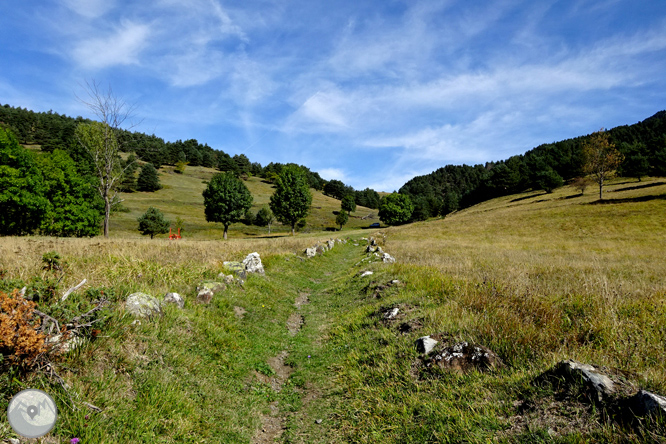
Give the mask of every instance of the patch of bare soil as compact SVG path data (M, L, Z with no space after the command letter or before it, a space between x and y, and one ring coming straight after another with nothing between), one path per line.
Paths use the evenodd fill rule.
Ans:
M301 327L304 323L304 317L298 313L294 313L287 319L287 328L290 334L290 335L294 336L300 331Z
M309 296L311 294L301 292L297 297L294 304L297 309L300 309L301 306L310 303Z
M262 416L262 426L255 434L252 440L252 444L264 444L273 443L280 438L284 431L285 417L280 415L277 401L270 404L270 412ZM292 373L293 369L285 363L288 353L287 351L282 351L276 356L268 360L267 363L275 373L272 378L255 371L255 376L262 382L270 384L273 390L277 392L281 390L282 386Z
M243 307L237 306L233 306L234 312L237 318L242 319L246 313L246 311Z

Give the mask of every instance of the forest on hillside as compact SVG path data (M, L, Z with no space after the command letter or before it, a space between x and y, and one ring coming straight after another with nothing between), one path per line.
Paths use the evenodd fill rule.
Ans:
M140 161L151 163L157 170L163 165L175 165L182 163L192 166L201 166L218 169L223 172L231 172L239 176L250 175L261 177L270 181L278 175L286 165L272 162L265 166L257 162L253 162L244 154L231 155L221 150L212 148L206 143L201 143L195 139L181 140L170 142L160 137L135 131L119 130L116 135L121 151L135 154ZM77 125L91 121L80 117L72 118L52 111L44 112L36 112L5 104L0 106L0 125L12 131L21 145L39 145L42 151L51 153L55 150L63 150L74 160L83 176L90 172L88 155L76 140L75 133ZM340 200L347 194L353 194L357 205L377 209L379 202L379 196L374 190L368 189L357 191L339 181L332 181L330 188L324 188L329 182L321 178L319 174L302 165L298 166L306 173L311 188L322 191ZM339 188L345 193L340 195Z
M429 174L413 178L400 188L399 192L410 196L414 207L411 220L424 220L430 217L444 215L496 197L532 190L550 190L567 182L585 180L583 147L592 135L588 135L551 143L543 144L520 155L482 165L447 165ZM640 179L646 176L666 176L666 111L661 111L641 122L608 130L609 140L623 156L623 160L617 172L620 176Z
M16 159L22 159L21 167L35 179L27 182L22 189L59 189L59 195L40 194L47 200L35 199L33 211L24 210L26 218L50 208L53 217L46 217L41 223L24 221L5 234L23 234L39 230L42 234L85 236L98 235L100 214L104 207L92 191L95 176L90 155L76 139L76 127L92 121L79 117L73 118L53 112L38 112L0 104L0 127L13 135L5 139L0 165L16 167ZM549 192L567 182L578 181L585 187L585 164L584 147L591 135L544 144L519 155L481 165L447 165L429 174L413 178L400 188L399 193L411 200L413 211L399 222L422 220L444 215L492 198L530 190L543 190ZM120 129L115 134L120 150L131 154L124 164L128 173L118 185L121 192L132 192L136 189L135 166L130 165L136 158L159 169L162 165L203 166L233 173L238 177L257 176L271 182L290 164L270 163L265 166L251 160L244 154L231 155L194 139L170 142L154 135ZM644 121L607 130L609 140L621 154L623 159L616 173L624 177L666 176L666 111L661 111ZM356 205L380 209L380 195L373 189L356 190L338 180L326 181L317 173L302 165L296 165L304 172L311 187L339 200L351 195ZM17 143L23 146L39 146L44 156L33 162ZM53 222L58 218L69 220L60 224ZM66 181L66 186L55 187L56 183ZM11 198L4 203L11 206Z

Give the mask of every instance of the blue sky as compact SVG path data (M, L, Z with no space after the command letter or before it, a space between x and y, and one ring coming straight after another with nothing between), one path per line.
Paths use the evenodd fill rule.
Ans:
M357 189L396 190L413 176L428 173L446 164L483 163L522 153L538 145L642 120L666 107L666 0L573 0L567 1L511 0L376 1L158 0L142 2L119 0L5 0L0 3L0 103L75 116L93 117L75 97L86 94L80 85L92 80L112 87L116 95L136 105L137 130L170 140L194 138L231 154L243 153L264 165L270 162L297 162L319 172L325 179L339 179Z

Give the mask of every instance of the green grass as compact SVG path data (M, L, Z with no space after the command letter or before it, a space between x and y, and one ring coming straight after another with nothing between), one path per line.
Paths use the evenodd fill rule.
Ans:
M184 220L183 236L195 239L218 239L222 237L223 225L216 223L208 223L205 219L202 193L211 177L220 172L210 168L188 166L183 174L174 173L174 167L164 166L158 172L163 189L153 192L122 193L123 206L130 211L114 213L111 218L110 230L111 236L127 238L140 237L136 220L151 206L159 209L174 224L177 216ZM335 224L335 212L340 211L340 201L325 195L318 191L312 190L313 200L305 231L319 231L338 228ZM268 205L274 189L271 184L258 177L250 177L245 183L253 197L252 212L256 214L259 209ZM367 227L374 222L378 222L377 211L363 207L359 207L351 216L345 230ZM246 226L240 223L230 225L229 237L264 237L268 235L267 227ZM271 231L276 235L284 235L290 232L290 227L275 223ZM372 219L361 219L372 214ZM162 238L169 236L161 234Z
M666 264L662 259L666 225L666 186L657 178L638 184L617 180L609 185L608 203L598 204L591 190L581 197L568 186L549 194L528 193L493 200L437 220L386 229L374 233L384 249L397 258L398 264L368 263L360 237L374 232L343 230L352 240L318 257L304 261L293 255L331 235L325 232L264 239L251 237L227 241L122 239L5 238L0 245L0 266L6 282L20 286L38 277L57 281L58 274L41 270L41 256L55 249L67 265L57 294L87 276L91 287L102 288L112 297L111 317L98 339L55 361L59 372L71 387L68 394L41 375L2 375L3 403L22 386L42 387L56 396L61 415L51 442L66 442L77 435L84 442L253 442L265 415L278 415L284 428L280 443L583 442L664 442L664 423L648 421L636 428L617 424L575 396L562 397L554 388L534 381L559 360L570 358L627 371L633 383L660 394L666 394L666 367L662 358L666 337ZM487 373L472 372L465 375L423 367L413 342L420 336L437 333L485 345L499 354L507 367ZM267 275L249 277L243 286L231 286L209 305L195 304L195 285L218 275L223 260L239 260L252 250L261 253ZM140 290L159 296L176 290L187 297L184 311L169 307L163 317L134 325L121 306L129 293ZM292 373L277 392L267 380L277 376L269 362L285 350ZM74 294L58 313L73 313L87 309L96 292ZM289 335L286 320L298 311L305 321L299 334ZM382 321L381 311L399 306L398 321ZM85 408L84 400L104 409L100 415ZM306 294L310 302L296 309L294 300ZM242 320L233 313L235 305L247 310ZM269 185L250 179L253 191ZM399 327L408 322L416 329L405 333ZM379 289L394 278L403 284ZM10 433L0 428L0 440ZM365 269L375 274L360 278Z

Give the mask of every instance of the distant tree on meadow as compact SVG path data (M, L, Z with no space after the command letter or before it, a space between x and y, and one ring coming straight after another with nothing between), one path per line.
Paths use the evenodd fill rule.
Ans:
M389 225L398 225L406 223L410 220L414 207L409 196L403 194L393 193L383 197L380 201L379 208L379 217L381 221Z
M342 231L342 227L347 223L349 219L349 215L348 214L345 210L342 210L337 214L336 219L336 225L338 225Z
M162 188L160 183L158 174L156 168L150 163L146 163L148 164L144 164L139 174L137 181L137 191L153 192L158 190Z
M251 206L253 199L250 192L243 182L230 172L215 174L203 192L205 211L205 217L208 222L221 222L224 226L223 237L226 241L229 224L241 221Z
M353 194L349 194L345 196L344 196L341 202L341 209L347 212L347 213L351 213L355 211L356 210L356 206L355 197Z
M584 142L583 147L583 151L585 160L584 169L586 173L592 175L599 186L599 199L603 200L603 188L605 181L613 177L616 171L624 159L624 157L609 140L609 134L605 130L601 130L592 134L589 139Z
M536 176L536 183L538 188L544 190L548 193L552 193L554 189L562 186L564 182L562 178L556 171L549 167L547 167L538 172Z
M300 167L292 165L284 166L275 181L276 189L270 200L270 208L278 220L285 224L290 224L293 237L297 222L306 217L309 212L312 198L307 177Z
M150 235L152 240L156 234L163 234L169 232L170 221L165 219L161 211L153 207L149 207L147 211L142 216L137 219L139 223L138 229L142 235Z
M275 222L275 217L269 208L263 206L257 213L255 220L255 225L260 226L267 226L269 235L271 232L271 225Z
M621 164L619 172L622 176L635 178L641 181L642 177L649 175L650 169L650 162L648 157L644 154L647 150L644 143L638 142L634 144L622 143L620 149L624 156L624 162Z

